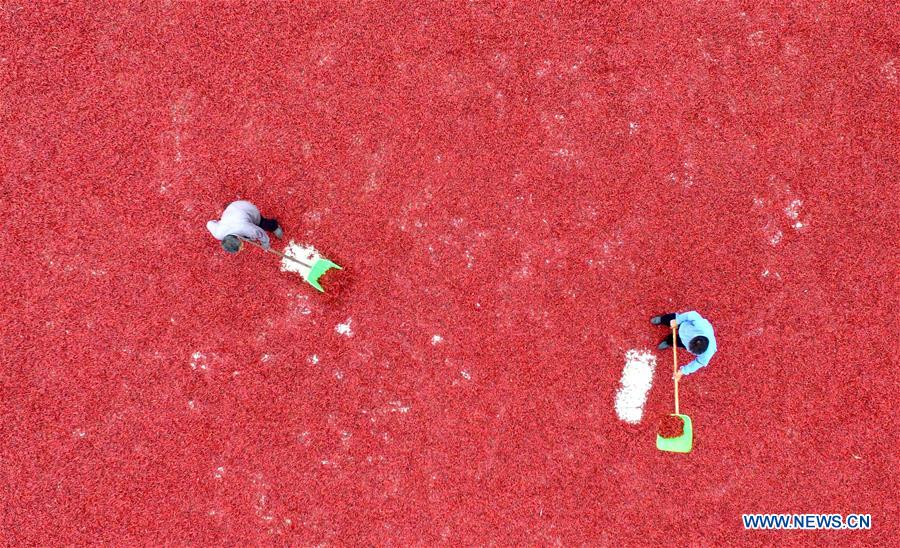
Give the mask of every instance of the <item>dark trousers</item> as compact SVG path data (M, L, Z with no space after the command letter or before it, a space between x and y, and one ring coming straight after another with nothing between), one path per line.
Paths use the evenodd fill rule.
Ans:
M670 322L676 318L676 313L669 313L661 316L661 325L669 327ZM679 334L677 338L677 347L682 348L686 348ZM673 343L672 339L672 335L670 332L664 340L670 345Z
M272 232L276 230L279 225L276 219L269 219L261 216L261 220L258 224L259 227L268 232Z

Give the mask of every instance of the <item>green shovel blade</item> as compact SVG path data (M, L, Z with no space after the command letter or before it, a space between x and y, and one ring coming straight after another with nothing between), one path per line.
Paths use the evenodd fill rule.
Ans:
M319 291L324 293L324 290L318 282L319 278L328 270L334 268L342 271L342 267L333 262L323 258L319 258L312 266L306 277L307 282Z
M659 450L663 451L683 453L689 453L692 448L693 435L691 418L686 415L680 414L671 414L683 420L683 432L681 436L674 438L667 438L657 435L656 445Z

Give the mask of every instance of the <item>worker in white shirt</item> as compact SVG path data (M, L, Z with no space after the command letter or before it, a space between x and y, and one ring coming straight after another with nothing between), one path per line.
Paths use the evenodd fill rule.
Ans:
M671 326L678 325L677 340L673 341L673 334L669 333L665 339L658 344L658 349L663 350L675 345L680 348L685 348L696 357L689 363L679 368L675 374L676 381L683 376L692 374L699 369L707 366L711 358L717 351L717 345L712 326L710 322L695 311L681 313L671 313L655 316L650 321L652 325Z
M268 236L266 232L271 232L280 240L283 236L283 231L276 220L263 217L258 208L248 201L240 200L231 203L225 209L219 221L208 221L207 227L211 234L220 241L224 250L229 253L237 253L243 245L242 239L257 241L268 250L270 245Z

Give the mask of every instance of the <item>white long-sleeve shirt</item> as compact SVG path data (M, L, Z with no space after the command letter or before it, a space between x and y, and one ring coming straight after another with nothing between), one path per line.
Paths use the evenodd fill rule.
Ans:
M259 241L264 247L268 248L270 244L268 234L256 224L261 221L261 215L257 207L248 201L241 200L233 202L226 207L219 221L211 221L207 222L207 228L214 237L220 241L229 235L241 236L249 240Z

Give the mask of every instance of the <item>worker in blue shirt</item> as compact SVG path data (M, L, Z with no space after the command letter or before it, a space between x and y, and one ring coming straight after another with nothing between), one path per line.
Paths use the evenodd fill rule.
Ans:
M690 311L683 313L671 313L653 317L650 321L653 325L678 325L677 339L674 343L681 348L685 348L697 357L691 362L679 368L675 375L676 381L684 375L689 375L701 368L707 366L711 358L715 353L717 348L712 326L709 321L695 311ZM673 343L671 332L657 347L661 350L671 347ZM682 341L687 340L687 347Z

